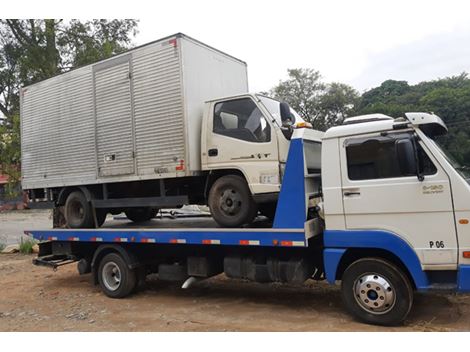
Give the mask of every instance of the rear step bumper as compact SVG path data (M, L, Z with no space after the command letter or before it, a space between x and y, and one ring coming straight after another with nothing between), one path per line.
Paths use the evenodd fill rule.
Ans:
M61 266L73 263L78 261L78 258L72 255L46 255L48 256L43 256L36 258L32 260L32 263L37 266L44 266L52 268L53 270L57 270L58 267Z

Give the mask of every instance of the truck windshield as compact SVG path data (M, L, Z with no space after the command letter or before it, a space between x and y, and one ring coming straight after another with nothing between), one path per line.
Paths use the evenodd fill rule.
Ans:
M261 102L270 113L278 125L278 126L282 126L281 116L280 115L280 102L274 99L266 97L267 96L257 95ZM294 109L290 108L292 114L294 115L295 119L295 123L301 122L305 122L304 121Z
M470 184L470 169L468 166L464 165L460 165L448 151L439 143L439 141L432 138L430 138L431 141L436 147L444 157L461 176Z

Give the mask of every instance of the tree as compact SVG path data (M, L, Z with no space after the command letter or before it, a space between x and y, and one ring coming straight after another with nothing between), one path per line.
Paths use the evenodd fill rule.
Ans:
M271 95L277 99L284 101L297 111L303 118L313 124L319 113L320 97L322 95L326 85L320 81L321 76L318 71L311 69L288 69L288 79L284 81L280 81L278 85L273 88L270 92Z
M45 19L31 19L25 20L7 19L0 21L0 165L0 171L7 174L12 184L18 183L20 175L19 100L19 91L20 87L48 78L76 67L104 59L128 49L131 45L131 39L137 32L137 20L109 20L99 19L90 21Z
M325 130L331 127L342 123L344 119L352 114L360 99L359 93L353 88L347 84L334 82L327 85L323 95L321 95L319 104L320 108L319 118L317 118L317 128L321 130Z
M6 193L7 197L13 198L16 196L18 183L21 177L20 162L21 157L20 152L20 122L19 115L14 115L11 119L11 125L7 126L4 124L0 124L0 172L3 174L8 176L9 181L6 188Z
M286 102L300 114L303 118L311 123L315 129L323 130L342 121L353 109L358 102L359 94L351 87L342 83L335 83L327 84L321 81L321 76L318 71L311 69L288 69L288 80L282 81L270 91L270 95L279 100Z
M357 110L357 114L382 113L395 117L404 116L404 113L414 111L430 111L440 116L448 126L450 132L445 136L439 137L438 141L459 163L469 166L470 162L470 80L465 72L457 76L448 77L431 81L421 82L415 85L410 85L405 81L399 81L387 80L379 86L364 93Z

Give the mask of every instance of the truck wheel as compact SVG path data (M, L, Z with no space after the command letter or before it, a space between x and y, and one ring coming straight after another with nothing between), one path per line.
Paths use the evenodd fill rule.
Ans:
M109 253L100 262L98 273L98 280L102 290L108 297L115 298L122 298L128 296L133 291L136 286L137 281L136 272L128 268L127 264L123 258L117 253Z
M352 315L366 323L389 326L402 323L408 314L411 308L413 300L413 290L408 278L401 270L394 265L388 262L378 258L365 258L353 262L345 271L343 275L341 288L343 301L347 309Z
M156 216L157 212L157 210L153 208L130 208L125 211L127 218L136 223L148 221Z
M76 191L69 194L66 201L64 211L67 226L70 228L89 228L94 227L94 222L91 204L87 200L84 194L80 191Z
M97 227L100 227L105 223L107 215L107 210L103 209L96 209L96 213Z
M216 180L210 190L208 201L212 216L217 223L224 227L238 227L244 224L251 223L256 215L257 211L257 207L251 195L251 193L246 182L242 177L234 175L227 175Z

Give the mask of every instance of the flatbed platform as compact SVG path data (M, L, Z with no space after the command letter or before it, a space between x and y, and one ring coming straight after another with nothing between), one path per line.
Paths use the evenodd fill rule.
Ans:
M26 230L26 234L39 241L107 242L125 243L172 244L226 245L269 246L294 247L307 247L304 229L282 229L269 227L271 224L262 218L258 218L250 227L231 229L218 227L214 220L209 217L178 218L174 219L164 217L153 219L143 224L136 225L126 219L111 221L98 229L60 229Z

